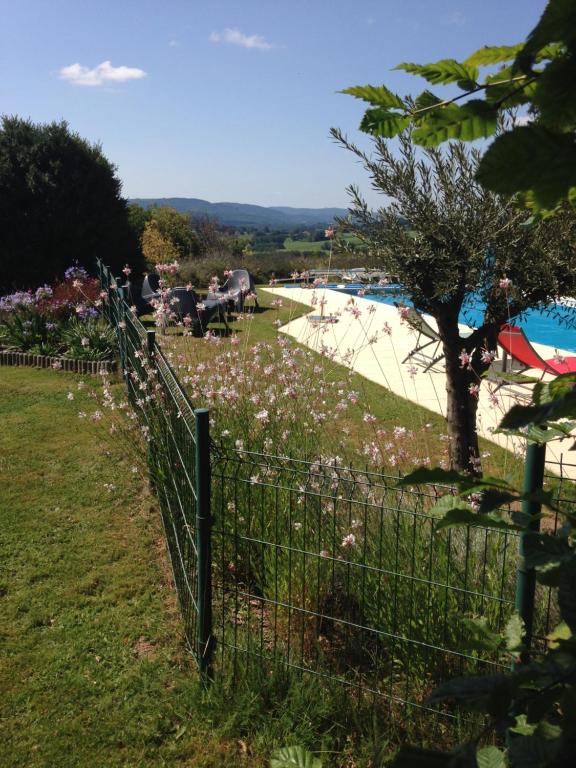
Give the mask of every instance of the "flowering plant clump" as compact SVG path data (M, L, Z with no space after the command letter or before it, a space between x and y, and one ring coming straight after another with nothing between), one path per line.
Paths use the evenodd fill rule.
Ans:
M62 355L94 360L113 358L115 344L106 331L105 324L98 322L102 300L98 279L89 277L85 269L76 264L66 269L64 280L53 284L40 286L34 291L18 291L0 298L0 347L50 356ZM88 323L87 330L80 335L89 340L88 344L80 347L71 341L77 335L78 329L83 323ZM80 354L71 354L72 347ZM106 334L106 344L100 339Z

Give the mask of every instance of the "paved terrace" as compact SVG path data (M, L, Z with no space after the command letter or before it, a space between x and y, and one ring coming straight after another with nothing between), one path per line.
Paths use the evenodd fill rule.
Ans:
M356 372L407 399L445 416L446 407L445 375L442 361L425 373L422 366L415 366L409 361L402 363L415 346L416 333L401 321L396 307L353 296L353 306L349 295L332 289L290 288L276 287L264 289L282 298L285 308L291 300L313 307L311 314L293 320L280 329L317 352L322 346L336 351L335 360L353 368ZM513 387L503 387L497 391L498 406L490 402L490 386L483 382L480 392L478 415L478 427L480 435L512 451L519 452L523 450L521 441L493 432L502 416L516 401ZM572 440L550 443L546 455L554 462L564 461L564 475L576 480L576 457L574 452L568 453ZM533 345L546 360L555 356L555 348L538 344ZM338 316L338 322L313 322L309 318L320 314ZM528 375L540 376L541 371L527 371ZM554 463L548 463L551 470L558 471ZM433 318L427 318L432 326L436 327ZM387 325L391 333L382 332ZM352 305L357 316L350 311ZM373 336L373 344L367 341ZM567 356L575 353L565 352Z

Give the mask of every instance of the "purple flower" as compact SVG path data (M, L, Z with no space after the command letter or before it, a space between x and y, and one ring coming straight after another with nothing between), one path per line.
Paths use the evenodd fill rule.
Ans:
M32 306L34 303L34 298L30 292L15 292L0 298L0 311L13 311L18 308Z
M65 270L64 276L66 280L74 279L83 280L88 278L88 272L76 262L76 263Z
M46 299L51 298L53 294L52 288L46 284L38 288L35 293L35 299L37 302Z

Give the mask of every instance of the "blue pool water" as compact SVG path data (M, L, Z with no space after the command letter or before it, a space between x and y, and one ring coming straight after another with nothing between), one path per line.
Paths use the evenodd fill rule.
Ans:
M521 326L529 339L534 342L569 351L576 352L576 309L558 304L554 304L549 307L528 310L520 317L512 321L515 325ZM344 287L334 284L329 284L324 287L336 289L351 295L357 295L359 289L365 290L364 298L374 301L391 305L395 302L402 302L411 307L412 301L401 292L401 286L390 285L370 292L370 286L358 284L350 284ZM464 307L459 319L461 323L476 328L482 321L483 307L480 302L472 299L471 303Z
M576 309L558 304L554 304L549 307L528 310L512 322L522 327L528 338L534 342L548 345L557 348L576 352ZM400 301L411 306L411 300L405 295L401 293L399 287L395 290L391 285L388 290L371 293L368 286L364 297L377 302L389 304ZM476 327L481 324L483 316L483 306L480 301L472 298L471 302L464 306L459 319L461 323L472 327ZM357 293L357 287L353 290L347 287L345 292Z

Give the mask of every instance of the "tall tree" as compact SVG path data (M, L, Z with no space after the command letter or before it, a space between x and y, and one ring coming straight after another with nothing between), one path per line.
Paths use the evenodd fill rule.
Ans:
M182 213L169 206L160 206L150 209L150 218L163 238L170 241L178 253L179 259L188 259L198 256L201 250L199 239L192 225L191 215L187 213Z
M400 152L397 156L383 139L374 141L375 156L369 156L350 142L337 130L332 130L335 139L360 158L369 174L374 188L390 199L389 205L375 213L370 211L357 190L351 187L352 203L351 216L343 223L378 254L391 274L397 275L418 310L434 316L442 340L446 363L447 413L451 463L455 469L479 471L478 438L476 424L479 388L490 365L500 327L527 309L576 292L576 274L572 266L576 260L576 217L572 209L527 227L528 213L512 201L488 191L474 180L481 154L458 142L451 143L446 150L428 149L419 160L408 132L400 136ZM484 307L482 323L468 336L461 336L458 323L461 311L473 300Z
M129 260L137 270L137 242L128 225L126 202L121 196L121 184L114 167L103 154L100 146L91 144L70 131L65 121L42 125L15 117L3 117L0 132L0 249L0 289L13 286L28 287L60 277L67 266L77 262L93 271L96 257L102 257L117 271Z

